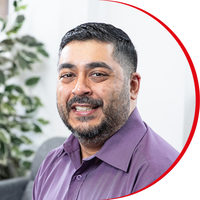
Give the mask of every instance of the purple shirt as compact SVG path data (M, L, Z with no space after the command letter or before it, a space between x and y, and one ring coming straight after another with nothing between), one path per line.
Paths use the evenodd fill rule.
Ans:
M102 148L94 155L81 161L80 152L80 148L78 140L72 135L67 139L63 145L51 151L41 165L34 183L33 194L33 200L94 200L114 198L132 193L141 189L151 183L163 174L172 164L178 156L179 153L171 146L159 136L149 127L141 119L136 107L124 126L119 130L110 138L106 141Z

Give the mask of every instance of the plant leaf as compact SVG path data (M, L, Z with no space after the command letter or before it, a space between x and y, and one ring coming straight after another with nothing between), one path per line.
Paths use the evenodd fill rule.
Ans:
M45 50L41 48L37 48L37 51L41 54L46 57L49 57L49 55Z
M23 50L22 52L28 57L32 59L37 59L37 55L31 52L30 52Z
M24 9L22 10L26 9L27 5L23 5L18 7L14 10L17 11L21 10Z
M13 95L11 92L8 96L9 104L11 105L15 105L17 102L19 98L19 96Z
M13 45L14 44L12 40L13 39L7 39L3 40L0 44L3 45L1 44L6 45Z
M21 23L25 20L25 19L24 15L18 15L16 19L16 22L20 24Z
M40 79L40 77L34 77L27 79L25 83L27 86L32 86L37 84Z
M5 150L5 143L1 141L0 142L0 148L1 146L0 151L1 152L0 155L4 155L6 151ZM0 171L1 171L1 170L0 169Z
M14 88L18 93L23 94L24 94L24 93L23 89L19 86L15 86Z
M15 121L10 121L8 125L10 128L14 128L18 126L18 121L17 121L13 120Z
M4 95L3 93L0 93L0 104L2 100Z
M38 125L34 124L34 132L39 133L43 132L42 131L40 127Z
M5 142L3 143L8 143L8 141L3 132L0 131L0 141Z
M17 91L18 93L23 94L24 94L24 93L21 87L16 85L8 85L7 87L6 85L5 91L10 92L12 92L13 89Z
M6 111L7 111L7 113L11 114L15 114L16 112L13 106L12 106L8 103L2 103L3 110Z
M44 44L40 42L34 41L36 42L29 45L31 47L42 47Z
M17 33L20 28L21 28L22 24L20 23L21 24L16 24L12 29L6 32L6 33L8 36L14 33Z
M23 163L23 167L26 169L30 169L31 165L31 162L27 161L24 161Z
M5 29L7 22L7 21L2 18L0 18L0 22L1 20L3 24L1 31L3 31Z
M23 69L27 68L29 65L29 63L18 53L16 57L17 60L20 67Z
M5 130L9 133L10 133L9 128L4 124L0 124L0 129L4 129Z
M5 84L5 78L4 74L0 69L0 84Z
M27 157L31 156L34 152L35 151L29 150L25 150L21 152Z
M24 143L28 144L32 144L32 141L28 138L25 136L21 136L20 138Z
M10 92L12 91L15 86L16 85L8 85L7 87L6 85L5 91Z
M17 1L14 1L13 4L16 9L17 6Z
M21 38L17 38L17 41L21 43L26 45L30 45L30 44L35 42L35 38L32 37L27 35L28 36L24 36Z
M49 121L45 120L41 118L39 118L38 121L42 124L44 125L49 124Z
M37 46L38 47L43 46L43 44L39 42L37 42L35 38L31 36L27 35L25 36L24 36L21 38L17 38L17 41L23 44L30 46Z
M26 96L24 96L24 97L21 101L22 105L27 106L32 106L33 104L32 99L30 97Z
M34 107L33 108L29 109L31 108L27 109L26 110L27 115L28 114L33 112L38 108Z
M21 130L24 132L30 131L31 129L31 127L28 123L24 122L23 122L19 125L21 125Z
M11 136L11 142L16 145L18 146L22 144L23 143L24 143L21 139L15 136Z
M34 97L36 107L37 106L43 106L42 102L41 101L38 97Z
M12 149L12 153L13 153L17 156L19 156L21 153L18 147L19 146L13 146Z
M15 22L14 27L10 30L6 32L7 35L14 34L12 33L17 33L20 28L21 28L22 24L25 19L24 15L18 15Z

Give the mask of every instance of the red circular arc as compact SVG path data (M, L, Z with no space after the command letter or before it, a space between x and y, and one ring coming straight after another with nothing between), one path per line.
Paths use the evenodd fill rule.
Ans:
M153 182L144 188L134 193L133 194L137 193L151 186L157 182L170 172L174 167L180 160L186 151L194 135L195 130L197 125L199 114L200 104L200 100L199 85L197 76L194 65L189 54L183 44L173 31L165 24L160 20L156 17L150 13L142 9L137 7L123 2L108 0L99 0L102 1L106 1L111 2L118 3L129 6L141 11L146 14L148 15L158 22L172 35L179 45L184 53L190 66L193 77L195 89L195 95L196 93L195 101L196 99L195 107L195 111L193 123L190 133L190 134L185 145L183 149L176 160L166 172L161 176ZM125 195L128 196L130 195Z

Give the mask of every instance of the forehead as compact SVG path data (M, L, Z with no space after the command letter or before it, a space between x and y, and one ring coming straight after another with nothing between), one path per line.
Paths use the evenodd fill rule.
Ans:
M59 65L63 63L71 63L75 65L78 65L91 62L104 62L108 64L110 63L111 65L116 64L114 65L119 64L114 60L113 53L114 47L112 43L109 43L99 42L95 40L89 40L87 41L73 41L67 44L63 49L60 56Z

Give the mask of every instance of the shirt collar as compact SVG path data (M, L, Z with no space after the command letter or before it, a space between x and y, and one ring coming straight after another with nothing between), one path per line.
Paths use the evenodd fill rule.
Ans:
M142 120L140 116L137 108L135 108L124 125L123 125L121 129L116 132L112 137L108 139L100 150L96 155L96 157L113 166L126 172L128 169L129 164L134 150L145 134L147 129Z
M126 172L128 169L129 163L131 159L134 150L145 134L147 129L142 120L140 116L137 108L135 108L124 125L111 137L107 140L101 149L96 153L96 157L112 166L122 170ZM67 141L63 144L63 148L65 153L70 154L78 150L80 150L80 146L78 140L71 134Z
M75 135L71 134L68 139L67 139L63 145L64 152L68 154L69 154L78 150L79 148L80 150L80 146L77 138L73 136Z

